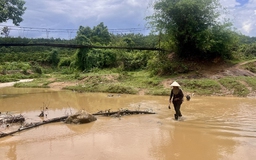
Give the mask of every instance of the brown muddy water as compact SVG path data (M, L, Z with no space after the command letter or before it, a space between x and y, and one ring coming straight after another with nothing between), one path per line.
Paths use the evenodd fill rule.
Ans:
M114 95L110 97L104 93L79 93L68 91L53 91L49 89L24 89L9 87L4 88L0 88L0 110L3 114L7 112L11 114L21 114L25 116L27 122L34 122L43 121L38 116L40 113L42 106L48 106L47 119L70 114L82 109L92 113L108 109L116 110L121 108L125 108L133 110L152 110L157 113L153 115L132 115L119 118L97 116L97 121L88 124L78 125L70 125L60 122L48 124L14 134L0 139L0 159L5 160L104 160L183 160L251 160L256 158L256 99L250 98L218 97L204 97L196 96L192 97L191 101L184 101L181 111L184 117L176 122L173 117L174 111L167 108L168 104L168 96ZM0 127L0 132L6 132L13 129L16 125L12 125L8 128L3 123Z

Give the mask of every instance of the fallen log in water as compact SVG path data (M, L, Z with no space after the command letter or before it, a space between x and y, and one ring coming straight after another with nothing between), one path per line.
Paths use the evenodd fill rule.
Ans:
M111 116L115 116L117 117L125 115L141 114L155 114L154 112L146 111L137 111L139 110L134 111L128 110L124 110L114 111L110 112L110 110L108 110L104 112L102 111L100 111L96 113L92 114L93 115Z
M88 123L93 121L97 119L91 116L94 116L100 115L105 116L109 116L120 117L125 115L142 114L155 114L154 112L146 111L140 111L122 110L110 112L110 110L108 110L104 112L102 111L100 111L91 115L87 113L83 111L75 114L74 115L66 116L59 117L46 120L44 120L41 122L31 123L23 125L17 130L6 133L0 132L0 138L10 135L12 135L16 133L36 127L46 124L50 123L63 121L66 123L77 123L75 124L82 123ZM12 122L13 124L13 121Z
M65 120L68 116L61 116L63 117L59 117L47 120L43 120L42 122L39 122L27 124L23 126L22 126L17 130L6 133L0 133L0 138L10 135L14 134L18 132L26 130L32 128L42 125L50 123L57 122Z

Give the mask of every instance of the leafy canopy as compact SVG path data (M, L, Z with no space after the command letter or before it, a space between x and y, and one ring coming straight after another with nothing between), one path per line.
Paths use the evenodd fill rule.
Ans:
M0 23L5 22L11 19L15 25L19 25L20 21L21 23L23 19L21 17L24 13L26 9L26 7L24 7L25 1L21 0L0 0Z
M231 52L232 46L235 40L231 30L230 31L231 24L226 21L222 23L218 21L220 16L218 10L221 7L218 0L159 0L155 2L154 7L155 13L151 16L147 17L151 26L161 33L165 35L170 43L174 44L172 49L181 57L186 58L194 58L209 59L221 56L226 58L230 56Z
M106 27L102 21L99 25L93 27L93 29L87 26L87 27L80 26L78 31L76 39L81 39L80 37L84 37L85 40L87 38L86 42L87 40L88 42L88 40L94 44L97 43L101 44L105 44L105 45L110 43L111 39L110 34L108 30L107 25ZM81 41L79 40L80 42L78 43L81 43Z

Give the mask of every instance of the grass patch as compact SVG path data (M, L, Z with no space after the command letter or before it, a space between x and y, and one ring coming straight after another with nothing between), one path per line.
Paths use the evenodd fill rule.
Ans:
M219 93L221 88L220 84L214 80L208 79L192 79L194 80L187 79L179 80L179 82L183 89L189 92L198 93L196 94L203 95L209 95L217 93Z
M85 85L81 85L65 87L65 89L81 92L97 92L114 93L131 94L135 94L137 91L131 87L127 86L123 86L118 84L83 84Z
M81 92L101 92L116 93L135 94L140 90L142 89L149 90L149 92L145 94L162 95L166 95L169 91L167 92L163 87L161 84L162 79L157 77L151 77L149 73L145 71L127 72L122 72L114 73L113 70L103 70L105 71L100 71L95 73L91 73L81 74L79 79L84 81L84 84L70 87L66 87L66 89L75 90Z
M113 93L134 94L138 94L139 91L143 91L146 95L160 95L165 96L170 94L170 88L164 88L162 81L168 79L175 79L175 77L167 77L153 76L148 72L144 70L131 72L125 72L117 70L97 70L88 73L76 72L72 74L63 74L60 72L56 72L49 74L44 74L40 75L40 78L36 78L33 82L19 83L15 84L15 87L38 88L49 88L48 85L54 82L70 82L79 83L80 85L66 87L65 89L74 90L80 92L98 92ZM256 90L256 77L226 77L218 80L210 79L176 79L180 84L185 92L195 93L199 95L210 95L221 94L222 88L223 86L228 90L232 92L236 96L246 96L250 93L247 87L252 87L253 90ZM24 78L16 76L7 80L16 81ZM2 80L5 78L1 76ZM242 83L246 83L246 86Z
M170 91L172 90L161 87L157 87L159 88L152 88L147 91L146 94L151 95L162 96L166 96L170 95Z
M241 77L241 79L247 83L252 89L252 90L256 90L256 77Z
M48 84L52 82L48 81L47 82L45 78L39 78L37 79L36 79L30 82L22 83L16 83L15 82L14 87L25 88L49 88Z
M243 65L243 68L250 71L254 73L256 73L256 62L253 62Z
M132 87L143 88L148 89L158 87L161 83L163 79L164 78L154 76L150 76L150 73L145 71L138 71L136 72L128 72L128 74L123 76L120 76L120 82L124 84L134 86Z
M25 75L21 73L14 73L16 74L12 74L2 75L0 77L0 83L11 82L18 81L22 79L29 79L38 78L42 76L38 74Z
M246 86L242 84L238 81L237 80L236 78L232 77L224 77L226 78L221 78L219 81L221 84L229 90L233 92L233 95L239 96L243 96L243 97L248 95L249 93L249 91Z

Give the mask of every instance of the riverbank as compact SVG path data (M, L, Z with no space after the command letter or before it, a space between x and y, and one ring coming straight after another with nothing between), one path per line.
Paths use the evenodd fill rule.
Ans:
M18 87L50 88L54 90L59 90L66 89L78 92L102 92L124 94L151 95L169 95L170 91L170 85L174 80L180 83L185 94L203 95L210 96L212 95L217 96L227 96L250 97L256 97L256 75L253 71L256 65L255 60L249 61L234 65L218 62L220 63L212 63L197 65L190 69L189 73L174 74L171 76L152 76L148 71L144 70L129 72L119 71L118 69L104 70L99 70L87 73L82 73L64 74L56 72L44 75L39 78L34 78L34 80L23 83L12 82L10 83L0 84L1 85L13 86Z

